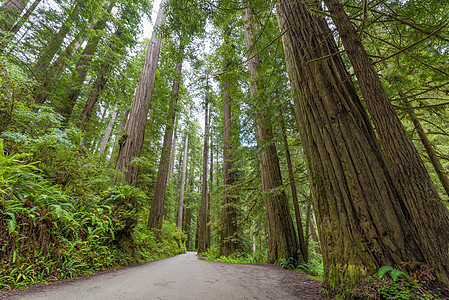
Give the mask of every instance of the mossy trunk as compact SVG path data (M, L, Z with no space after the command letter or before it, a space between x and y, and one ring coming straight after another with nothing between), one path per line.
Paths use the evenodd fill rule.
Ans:
M278 7L278 19L281 31L286 33L282 36L288 71L293 91L295 107L302 136L302 142L308 156L307 163L309 180L311 184L323 254L325 280L333 292L343 292L352 287L365 277L374 274L379 267L386 265L396 265L405 261L423 261L424 257L413 225L384 157L367 114L357 94L349 75L346 70L331 32L323 17L309 13L310 2L300 1L292 3L288 0L280 0Z
M424 164L406 130L396 113L385 91L377 73L350 20L338 0L324 0L330 11L339 33L343 44L353 67L370 114L379 136L390 167L398 185L401 195L405 202L405 206L417 231L417 237L420 242L428 263L436 269L439 279L449 286L449 211L442 201Z

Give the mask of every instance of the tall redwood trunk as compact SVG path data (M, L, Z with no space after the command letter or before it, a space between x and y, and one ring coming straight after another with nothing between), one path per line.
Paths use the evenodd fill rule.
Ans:
M178 205L177 226L181 227L183 223L183 216L184 198L185 182L186 174L187 156L188 144L189 130L189 126L190 124L188 122L186 132L184 149L182 161L181 178L180 187L180 191Z
M291 190L296 222L299 242L301 253L303 257L304 262L308 263L308 250L306 246L304 238L303 227L301 217L301 213L299 207L297 192L296 186L291 159L289 147L287 138L286 131L285 123L282 111L280 108L279 113L279 117L283 140L284 145L288 171Z
M209 249L211 244L211 210L212 198L213 176L213 168L214 164L213 157L213 151L212 140L213 134L212 130L212 126L211 124L210 141L210 164L209 173L210 183L208 191L207 213L206 224L206 249Z
M237 227L237 215L236 206L237 199L232 192L232 187L235 181L235 172L232 170L233 166L233 150L236 133L236 128L233 127L231 109L232 105L230 77L225 73L223 76L223 158L223 182L224 186L223 195L222 221L220 251L222 255L228 256L232 254L236 251L238 246ZM231 29L228 27L224 35L225 47L231 47L229 40ZM224 59L224 72L228 72L231 62L229 57L225 56Z
M178 98L182 69L182 61L176 64L175 77L172 89L172 101L169 108L169 121L166 125L161 155L152 202L149 216L148 225L149 229L162 229L164 206L166 196L167 184L169 170L171 146L173 137L174 125L176 117L176 107L179 97Z
M293 91L294 99L303 145L308 156L307 163L309 179L315 204L321 243L322 243L325 279L332 291L346 290L367 276L375 274L379 267L389 265L396 265L405 261L422 261L424 256L415 230L382 152L367 114L346 71L331 32L323 18L309 12L308 4L302 1L292 3L288 0L279 0L278 18L283 41L287 67Z
M105 150L106 150L107 144L109 141L110 137L114 124L116 120L118 108L118 104L119 103L115 104L111 117L101 143L100 146L99 152L100 154L104 154Z
M174 175L175 156L176 146L176 139L177 125L177 121L175 120L172 142L170 156L170 164L169 175L169 179L172 180Z
M252 10L247 1L247 7L243 15L245 41L249 56L248 67L250 74L250 91L253 102L258 104L254 105L255 127L255 132L259 153L259 163L261 175L262 189L265 194L264 199L268 230L269 246L268 258L273 264L276 260L292 258L294 264L300 263L298 252L298 243L293 223L289 209L288 200L282 186L282 182L280 168L270 118L266 109L259 107L267 101L259 99L263 86L258 73L261 66L261 61L253 46L254 40L254 27L251 20L252 16Z
M208 95L206 95L205 108L205 126L204 133L203 156L202 183L201 188L201 201L199 213L198 243L198 253L202 253L207 250L206 246L206 234L207 212L207 189L208 167L208 161L209 143L208 145L209 137L209 111L208 106L209 102Z
M324 0L330 11L356 75L364 98L391 168L411 219L418 231L419 238L428 263L435 268L440 278L445 284L449 284L449 211L442 201L422 160L394 109L371 61L342 5L336 0Z
M163 10L163 5L169 0L162 0L154 26L153 34L149 43L144 63L137 88L135 93L130 111L128 123L125 132L120 139L122 143L119 151L116 165L116 169L126 172L125 179L128 184L136 184L138 173L138 166L131 163L132 159L141 155L148 113L154 87L156 72L161 46L162 40L158 35L156 29L160 27L165 21L165 14Z

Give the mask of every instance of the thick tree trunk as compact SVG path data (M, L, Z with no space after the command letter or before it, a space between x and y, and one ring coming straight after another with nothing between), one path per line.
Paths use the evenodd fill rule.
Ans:
M168 175L169 172L170 156L174 127L176 116L176 107L179 97L178 98L182 69L182 61L176 65L175 76L172 89L172 101L169 108L169 121L166 125L161 155L152 202L149 216L148 225L149 229L162 229L164 206L166 195Z
M116 120L118 109L118 104L115 104L113 111L111 115L111 118L109 122L100 146L99 152L100 154L104 154L105 151L110 138L113 127Z
M324 19L316 14L311 14L306 3L302 1L293 3L288 0L279 0L278 17L281 32L287 32L282 36L288 71L293 91L295 106L299 121L303 144L309 157L307 161L309 177L314 197L323 252L325 279L332 291L346 290L366 276L374 274L380 266L393 265L408 261L423 261L424 257L413 225L385 160L368 117L345 68L332 35Z
M449 211L442 201L430 177L420 156L392 106L374 67L342 5L336 0L324 0L330 11L356 75L363 95L377 132L380 138L390 166L396 179L407 209L413 223L418 231L419 237L427 262L436 269L440 280L449 285L449 222Z
M208 166L209 138L209 111L208 106L209 102L208 95L206 95L205 112L205 125L204 134L203 157L202 182L201 195L201 202L199 214L198 242L198 253L202 253L207 250L206 245L206 234L207 212L207 191Z
M308 250L305 243L300 209L299 206L296 186L290 154L288 142L286 132L285 122L283 117L282 110L279 110L279 117L280 123L283 139L288 170L290 180L290 184L294 209L297 228L299 242L301 253L303 257L304 262L308 263Z
M117 49L120 37L122 36L122 32L119 26L116 30L114 34L115 38L112 38L112 41L110 45L110 51L106 60L101 64L100 68L99 73L94 83L91 91L83 109L81 114L80 121L78 125L79 129L85 129L89 121L100 96L108 81L108 76L111 71L113 66L115 53Z
M293 264L301 263L298 253L298 243L292 219L290 214L287 197L282 187L282 182L280 168L270 119L267 111L259 106L267 101L261 101L259 92L263 89L262 84L259 79L258 69L262 66L258 55L253 48L254 34L254 28L251 20L252 16L252 10L247 2L247 8L243 15L245 41L249 58L248 67L250 74L250 92L254 103L260 103L254 106L255 126L255 132L259 153L259 163L261 175L262 189L265 194L264 199L268 230L269 246L268 259L272 263L280 259L293 259Z
M182 163L181 176L180 189L178 205L177 226L182 226L183 222L183 214L184 198L185 182L186 174L187 156L188 144L189 130L189 126L190 124L188 122L186 132L184 149Z
M232 171L233 165L233 150L236 133L232 123L231 112L231 106L232 100L230 92L230 80L226 73L223 77L223 160L223 182L224 186L223 195L222 222L220 253L225 256L228 256L232 254L236 251L238 246L237 227L237 217L236 204L237 200L232 191L232 187L235 181L235 172ZM231 63L229 57L224 57L224 72L228 71ZM225 33L225 44L229 47L230 28L228 28Z
M165 16L163 7L167 0L162 0L160 6L158 14L155 22L152 36L148 46L147 52L137 88L135 93L130 111L129 121L126 128L126 132L122 137L122 144L119 150L116 166L116 170L121 170L126 172L126 182L129 184L136 184L138 173L138 166L131 164L132 159L141 155L144 138L146 123L155 82L156 71L161 47L162 40L158 35L157 30L165 21Z

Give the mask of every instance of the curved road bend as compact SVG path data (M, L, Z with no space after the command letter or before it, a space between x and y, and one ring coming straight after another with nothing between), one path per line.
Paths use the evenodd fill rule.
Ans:
M90 299L95 300L136 299L153 299L174 300L181 299L185 300L210 299L214 300L225 299L325 299L320 293L321 288L318 283L307 278L302 274L281 269L271 265L245 265L210 262L200 259L194 251L174 257L153 262L122 268L72 280L64 280L34 287L24 291L0 294L0 299L43 300L61 300Z

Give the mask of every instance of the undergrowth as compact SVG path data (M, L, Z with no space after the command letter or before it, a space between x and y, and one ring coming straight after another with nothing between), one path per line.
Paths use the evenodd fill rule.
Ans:
M89 184L85 179L92 175L88 171L84 177L77 173L77 179L73 178L70 185L57 184L39 168L44 163L31 160L37 153L24 154L4 153L3 142L0 138L0 290L19 289L35 283L43 283L51 280L71 278L136 262L142 262L170 256L185 252L185 235L173 224L165 223L158 237L147 229L146 222L148 211L144 204L148 202L146 196L139 189L126 185Z

